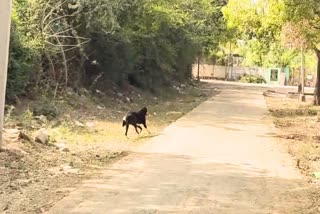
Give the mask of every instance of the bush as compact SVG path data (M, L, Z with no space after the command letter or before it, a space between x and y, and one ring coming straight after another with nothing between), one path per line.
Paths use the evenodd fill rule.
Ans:
M58 108L55 104L55 103L49 100L42 100L41 102L36 105L32 108L32 112L34 116L41 116L41 115L45 116L50 120L51 120L57 117L60 113L59 109Z
M265 79L259 75L257 75L245 74L241 76L240 81L240 82L249 83L258 83L256 84L266 83Z
M31 91L35 89L59 89L88 87L102 91L111 87L110 81L121 86L127 81L140 88L155 91L165 86L170 86L174 82L182 82L191 79L192 65L198 55L207 54L217 48L225 27L225 21L220 9L224 1L200 1L193 0L185 2L180 0L165 1L99 0L85 1L43 0L14 0L12 20L13 25L12 32L10 55L8 88L7 93L8 97L13 97L28 93L27 88Z
M10 51L8 69L7 93L7 97L9 100L14 99L14 97L25 93L25 90L29 83L30 76L33 71L34 61L35 63L33 52L29 48L25 46L21 38L20 32L15 29L15 25L13 22L12 26L12 30L10 44Z

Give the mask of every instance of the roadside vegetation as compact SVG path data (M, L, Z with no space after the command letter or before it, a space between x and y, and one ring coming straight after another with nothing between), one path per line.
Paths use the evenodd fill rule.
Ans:
M241 0L93 0L13 0L13 6L5 119L5 142L0 151L0 212L15 213L41 213L70 191L83 179L98 174L100 168L127 154L134 147L159 134L162 129L217 92L208 85L191 80L193 65L205 59L220 65L230 65L233 53L243 57L242 66L288 67L292 70L291 79L301 79L299 75L301 51L305 53L307 74L312 74L317 86L312 101L305 105L297 103L295 99L278 99L266 97L276 126L283 132L282 138L288 143L289 151L296 159L298 168L308 175L320 172L320 153L318 132L320 95L320 32L320 8L318 0L275 0L263 1ZM148 123L151 134L144 132L138 136L130 128L129 139L125 138L121 121L126 111L139 109L145 106L149 109ZM258 76L246 75L241 77L242 82L264 83L264 79Z
M163 128L176 120L212 95L213 91L207 85L192 81L192 66L198 57L214 51L224 35L226 26L221 9L227 3L223 0L192 0L188 1L140 0L95 0L91 1L75 0L13 0L13 5L9 65L6 100L4 136L5 140L0 152L0 212L13 213L41 213L74 188L83 179L97 174L100 169L128 153L130 149L159 134ZM129 111L142 109L145 105L149 112L147 123L151 134L144 131L138 136L130 127L128 140L125 136L121 118Z
M302 103L298 101L297 95L293 95L289 96L285 93L267 91L265 94L265 98L270 112L273 118L275 126L278 130L277 136L275 136L281 144L285 147L296 163L296 166L300 171L309 181L311 185L309 189L301 190L299 194L308 200L308 205L304 211L304 213L318 213L320 204L319 183L320 173L320 137L319 133L320 121L320 108L313 105L313 96L307 96L307 103Z
M318 131L320 124L320 108L312 105L312 98L309 97L309 103L301 103L296 99L284 98L285 94L281 96L281 95L274 94L274 95L266 98L269 109L273 117L275 125L281 132L279 137L285 142L287 143L289 153L296 159L296 166L306 175L311 176L320 171L320 164L318 160L320 160L320 150L319 146L320 138Z
M157 136L167 126L215 93L209 84L195 82L187 85L181 85L166 89L166 93L156 96L150 93L145 93L140 90L132 88L127 91L107 94L99 98L86 95L78 95L70 91L54 103L50 102L44 104L51 106L49 114L39 116L33 114L35 108L44 106L43 101L36 102L24 99L29 105L18 106L7 114L5 137L6 143L0 155L0 210L9 213L41 213L49 208L56 202L78 186L82 180L99 175L102 169L122 157L130 153L131 149L140 145L152 137ZM127 111L140 108L140 106L148 106L149 112L147 121L151 135L144 131L138 136L132 127L129 130L129 140L125 137L122 125L122 118ZM34 142L34 138L40 128L45 128L51 140L47 143ZM109 97L113 102L106 100L105 96ZM57 115L52 119L51 114Z
M224 56L224 60L219 61L229 65L232 60L232 54L237 54L243 57L241 65L254 67L275 68L284 68L289 67L291 72L290 84L297 85L301 83L302 79L300 72L301 68L301 53L305 54L305 61L306 75L311 75L316 87L314 101L314 105L319 105L320 87L319 81L320 75L320 56L319 52L320 38L319 34L320 8L317 0L270 0L266 1L238 0L229 0L227 6L222 9L225 18L227 22L227 32L228 38L219 51L217 56Z

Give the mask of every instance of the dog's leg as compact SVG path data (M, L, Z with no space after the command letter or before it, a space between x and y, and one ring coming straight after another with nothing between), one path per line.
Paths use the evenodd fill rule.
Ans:
M137 125L135 123L134 125L135 129L138 135L139 134L140 134L137 129Z
M141 126L137 125L137 128L141 129L140 130L140 134L142 131L142 130Z
M126 138L127 136L129 125L130 124L126 123L126 133L125 131Z

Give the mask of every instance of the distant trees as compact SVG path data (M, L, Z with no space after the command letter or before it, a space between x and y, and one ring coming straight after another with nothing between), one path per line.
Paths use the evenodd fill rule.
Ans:
M100 86L105 86L104 82L111 80L120 85L127 80L138 87L152 89L168 84L172 81L183 81L191 77L191 66L198 55L205 54L217 47L222 36L225 31L225 24L221 9L226 3L222 0L174 0L170 1L160 0L94 0L90 1L82 0L14 0L14 8L12 18L12 28L8 86L7 95L9 99L36 89L61 89L68 85L75 88L93 84L94 80L101 82Z
M284 15L286 23L284 26L284 30L292 29L290 35L295 35L295 38L292 38L291 41L295 46L303 46L306 48L314 50L315 54L317 58L317 75L315 91L314 96L314 105L320 105L320 6L318 0L283 0L285 4L284 11Z
M315 95L314 100L314 104L319 105L320 103L320 41L320 5L318 0L259 0L255 1L249 0L229 0L227 6L223 8L223 12L228 24L228 30L232 30L237 33L233 34L236 39L243 41L245 45L242 48L242 52L246 59L246 63L250 65L267 66L289 66L298 52L287 47L288 45L293 48L300 50L302 48L309 50L314 50L318 60L317 67L317 75Z

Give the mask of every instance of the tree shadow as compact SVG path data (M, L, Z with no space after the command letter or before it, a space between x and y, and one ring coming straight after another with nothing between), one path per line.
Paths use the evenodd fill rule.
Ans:
M160 134L147 134L149 135L139 136L138 139L148 139L162 135Z

